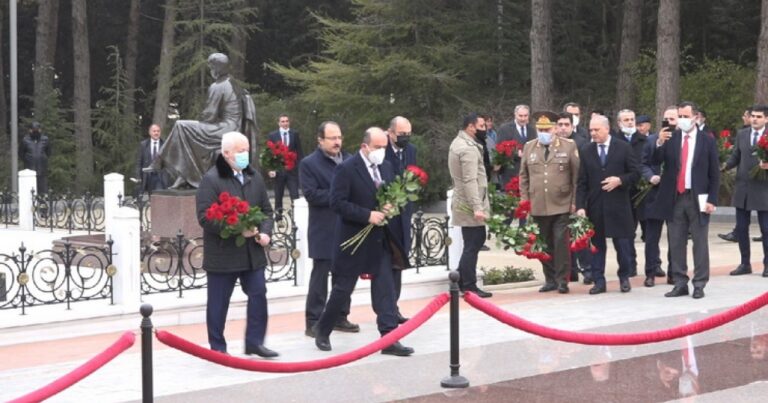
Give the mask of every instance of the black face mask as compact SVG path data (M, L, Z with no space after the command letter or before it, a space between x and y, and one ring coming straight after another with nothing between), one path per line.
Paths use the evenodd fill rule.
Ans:
M484 130L477 130L475 135L477 140L483 142L485 142L487 136L487 132Z
M397 140L395 141L395 145L399 148L405 148L409 142L409 136L397 136Z

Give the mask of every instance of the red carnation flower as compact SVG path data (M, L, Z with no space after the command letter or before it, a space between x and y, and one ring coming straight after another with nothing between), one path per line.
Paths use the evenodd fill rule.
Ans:
M727 129L723 129L725 130L721 130L720 134L718 135L722 138L729 138L731 134L729 130Z
M223 203L229 200L231 196L230 193L226 192L222 192L219 196L219 201Z
M239 221L239 219L237 215L236 214L232 214L228 216L227 215L226 222L229 225L236 225Z

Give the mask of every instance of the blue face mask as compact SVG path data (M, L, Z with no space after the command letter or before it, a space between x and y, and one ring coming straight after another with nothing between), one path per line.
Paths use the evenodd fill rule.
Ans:
M547 132L538 132L538 140L540 144L544 145L548 145L552 143L552 134Z
M249 164L249 154L246 150L245 152L237 153L235 155L235 164L238 169L242 170L246 168Z

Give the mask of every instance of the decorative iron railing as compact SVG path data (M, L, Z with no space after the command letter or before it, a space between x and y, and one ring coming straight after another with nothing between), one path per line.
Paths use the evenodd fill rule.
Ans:
M19 223L18 194L4 188L0 193L0 219L7 229L9 225L18 225Z
M34 190L32 192L33 199L34 227L50 228L51 232L55 229L64 229L71 233L75 230L87 231L89 235L94 231L104 231L105 214L103 197L97 197L88 192L81 197L75 197L69 192L62 194L50 194L35 195Z
M411 266L416 268L417 272L421 267L430 266L442 266L447 264L448 254L448 228L449 218L446 216L443 218L435 216L428 217L420 210L413 215L411 223L411 249L409 255L409 259Z
M128 196L118 195L118 205L130 207L137 209L139 213L140 227L140 232L151 231L151 215L150 194L141 192L134 197Z
M65 304L68 310L72 302L107 299L113 304L113 276L117 273L117 269L113 264L113 242L111 238L104 246L75 247L67 241L53 248L35 252L29 250L22 244L18 249L18 253L0 255L0 309L21 309L21 314L26 314L26 308L40 305Z

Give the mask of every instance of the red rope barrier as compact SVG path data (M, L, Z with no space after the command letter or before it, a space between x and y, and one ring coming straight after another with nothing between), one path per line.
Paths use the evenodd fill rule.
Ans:
M475 308L504 323L523 331L549 339L566 342L590 345L635 345L660 342L680 338L709 330L740 318L757 310L768 304L768 293L763 294L743 304L699 321L676 327L662 330L637 333L620 334L598 333L585 333L556 329L537 324L505 311L493 304L484 300L473 293L467 292L464 297L466 302Z
M365 357L383 349L409 334L428 320L450 300L449 293L443 293L432 300L427 306L405 323L372 343L342 354L318 360L295 362L281 362L259 361L236 357L208 349L168 332L158 330L155 335L159 341L171 347L202 359L228 367L250 371L284 373L312 371L340 366Z
M43 387L9 402L14 403L39 402L47 399L59 393L85 378L111 361L134 344L135 336L132 332L125 332L118 340L106 349L83 364L65 375Z

